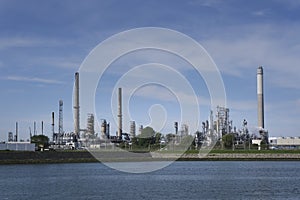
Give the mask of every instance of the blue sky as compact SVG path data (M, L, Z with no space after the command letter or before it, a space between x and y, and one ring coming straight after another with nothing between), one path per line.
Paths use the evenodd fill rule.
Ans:
M248 120L250 127L254 129L257 123L256 86L256 70L259 65L264 66L265 78L265 86L266 126L271 136L299 136L300 96L299 66L300 60L300 2L291 0L281 1L277 0L269 1L224 1L218 0L160 1L26 1L0 0L0 89L1 93L0 116L0 140L6 140L8 131L14 131L15 121L19 121L20 138L27 139L29 135L29 127L33 128L33 122L36 121L40 132L40 122L44 121L46 134L51 136L51 112L55 111L57 120L58 116L58 102L61 98L64 102L64 130L68 132L73 131L72 98L74 74L90 51L103 40L122 31L134 28L151 26L169 28L183 33L191 37L201 44L208 52L220 70L222 75L227 95L227 105L230 109L230 114L235 126L240 127L244 118ZM168 95L164 96L165 92L160 93L158 87L154 92L159 95L153 96L153 87L139 93L133 101L135 110L132 114L138 123L145 124L149 123L148 108L154 104L163 104L170 120L166 128L166 132L173 130L173 122L178 116L178 112L172 112L177 102L170 102ZM202 100L200 104L201 120L207 120L209 108L207 101L209 97L202 79L190 70L186 70L182 73L189 79L194 88L201 88L196 92ZM103 83L99 83L99 90L108 90L121 74L115 73L121 65L143 63L143 59L136 60L128 58L121 59L115 63L107 73ZM98 118L106 118L113 124L113 120L105 103L111 104L109 92L102 96L97 92L97 98L102 104L96 105ZM83 112L81 126L85 125L85 116ZM168 61L168 54L162 59ZM147 61L147 56L139 55Z

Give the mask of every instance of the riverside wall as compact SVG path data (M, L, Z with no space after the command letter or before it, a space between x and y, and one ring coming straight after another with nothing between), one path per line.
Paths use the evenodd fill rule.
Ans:
M129 154L126 152L101 152L100 154L96 154L92 155L89 151L63 151L55 152L57 151L41 152L30 152L8 151L0 151L0 164L22 164L45 163L64 163L99 162L99 160L104 162L125 161L141 161L168 160L191 161L259 161L300 161L300 153L218 153L200 154L196 154L190 153L181 155L173 153L168 154L164 153L155 153Z

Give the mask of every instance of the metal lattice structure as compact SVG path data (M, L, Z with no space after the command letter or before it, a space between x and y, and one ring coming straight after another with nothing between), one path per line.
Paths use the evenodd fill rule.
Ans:
M217 129L218 137L220 137L220 138L224 135L230 132L230 128L229 113L229 109L227 108L218 106L217 109L216 119L217 125Z
M135 137L136 135L136 126L135 121L131 121L130 124L130 135L131 137Z
M63 102L61 99L59 102L59 120L58 129L58 133L59 143L63 142L62 141L63 135L64 134L63 127Z
M92 135L96 134L95 133L94 124L94 115L92 114L88 114L87 123L87 134Z
M12 132L9 132L8 135L8 142L13 142L14 141L14 137Z

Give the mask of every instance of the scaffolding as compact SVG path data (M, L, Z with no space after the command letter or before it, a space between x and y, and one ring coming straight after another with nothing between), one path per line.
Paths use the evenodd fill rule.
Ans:
M135 121L131 121L130 124L130 135L131 137L135 137L136 135L136 126Z
M8 135L8 142L13 142L14 141L14 137L12 132L9 132Z
M92 135L92 137L95 133L94 126L94 115L92 114L88 114L87 123L87 133L88 135Z
M182 124L180 134L181 138L182 136L186 136L189 135L189 128L187 124Z
M141 136L143 129L143 125L140 125L139 129L139 133Z
M102 138L109 139L110 135L110 130L109 132L110 128L110 124L108 123L107 122L105 119L101 119L101 132Z
M64 133L63 128L63 101L61 100L59 100L59 115L58 130L58 141L57 141L60 145L63 141L63 137Z
M216 129L219 138L222 138L222 136L228 133L230 133L230 124L231 124L229 120L229 109L224 107L217 106L216 122L216 126L217 130Z

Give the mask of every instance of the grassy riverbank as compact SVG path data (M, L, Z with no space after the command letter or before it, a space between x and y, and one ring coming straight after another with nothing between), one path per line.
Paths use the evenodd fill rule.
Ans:
M132 154L128 152L102 152L92 155L87 151L57 151L35 152L9 151L0 151L0 164L22 164L45 163L74 163L97 162L99 161L93 156L95 156L106 162L113 161L142 161L165 160L195 161L233 161L252 161L262 160L279 161L287 161L291 160L296 161L300 161L300 150L264 150L260 151L254 150L213 150L208 154L200 154L200 157L198 151L188 151L178 159L177 159L180 155L175 152L167 153L160 153L158 152L154 155L146 152L137 154Z
M255 150L245 150L241 149L237 150L228 150L214 149L210 151L210 154L300 154L300 149L292 150L259 150L261 151ZM190 150L185 153L187 154L196 154L200 152L196 150L195 150Z
M86 151L61 151L55 152L57 151L37 152L15 151L0 151L0 164L18 164L45 163L61 163L90 162L94 162L98 161L88 152Z

